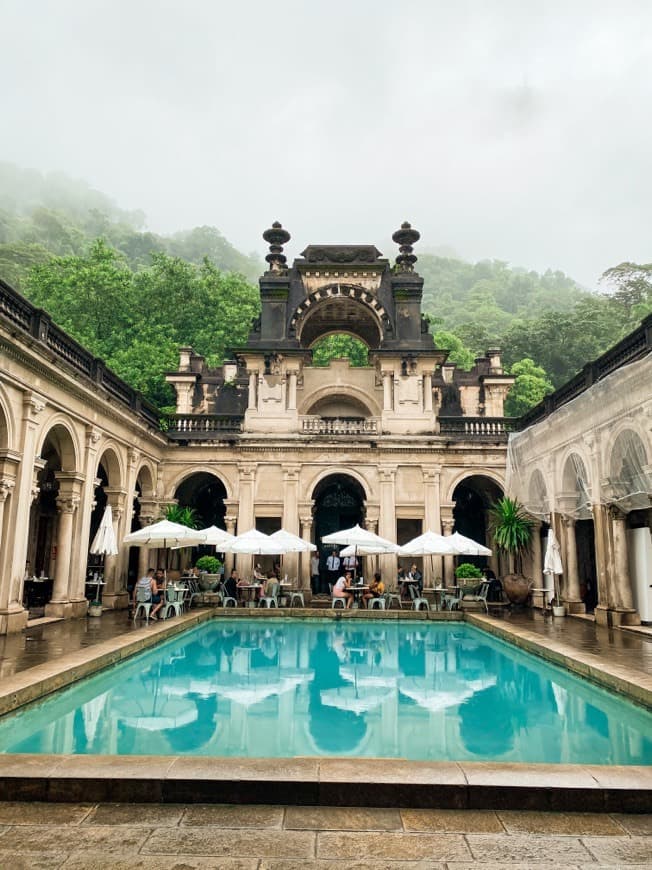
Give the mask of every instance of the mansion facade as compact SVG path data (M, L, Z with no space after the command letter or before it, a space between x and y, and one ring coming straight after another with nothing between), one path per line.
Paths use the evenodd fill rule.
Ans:
M487 510L506 490L508 433L502 405L513 380L502 369L499 350L491 349L466 373L447 361L447 352L436 348L421 310L423 285L412 248L420 235L407 223L392 236L400 250L393 265L373 245L309 245L290 267L282 250L290 236L278 223L266 231L268 269L260 280L261 312L246 343L218 368L211 368L191 347L181 348L178 370L165 375L176 391L176 413L162 420L158 411L10 287L0 281L0 634L23 629L30 618L26 587L31 575L49 577L45 615L70 617L86 615L86 579L95 566L104 573L104 606L125 607L127 582L142 573L155 557L144 548L120 546L119 553L94 566L88 550L106 505L111 505L117 539L158 519L169 504L194 507L202 526L217 525L234 534L255 527L266 533L282 527L320 546L322 536L356 522L400 544L428 529L450 535L455 529L490 546ZM560 535L569 575L561 581L570 610L591 609L601 621L636 622L638 615L629 575L627 541L629 528L650 528L648 477L652 453L650 381L641 376L619 395L630 410L619 409L618 436L634 418L637 499L619 499L617 517L609 500L621 470L614 472L612 490L596 484L615 447L609 433L609 405L604 396L591 423L600 462L586 445L586 414L572 418L559 391L521 422L510 449L510 484L538 520L537 532L526 572L541 586L542 542L550 523ZM315 366L312 347L325 336L340 333L356 336L368 347L368 366L352 367L346 359ZM613 378L651 360L652 319L648 318L633 346L623 351L607 373ZM453 582L453 557L424 559L425 584ZM587 493L594 533L570 534L567 518L582 522L573 492ZM304 557L285 555L284 570L310 591L309 565ZM566 469L576 441L587 470L580 483ZM588 558L595 580L582 601L580 568ZM378 564L388 579L397 572L396 556L382 556ZM572 400L595 388L586 375ZM237 568L249 572L253 557L237 556ZM489 563L499 575L508 567L494 554Z

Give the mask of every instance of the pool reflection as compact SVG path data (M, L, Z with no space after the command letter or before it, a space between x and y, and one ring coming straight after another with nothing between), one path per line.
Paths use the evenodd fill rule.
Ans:
M545 762L643 764L652 762L652 716L465 625L257 620L251 623L219 619L62 692L33 708L0 721L0 747L6 752L149 754L184 754L263 757L326 755Z

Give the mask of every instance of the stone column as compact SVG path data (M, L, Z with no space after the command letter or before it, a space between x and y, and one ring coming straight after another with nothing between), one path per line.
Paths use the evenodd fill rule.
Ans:
M5 508L7 501L15 486L15 479L7 477L0 477L0 554L4 554L6 551L3 547L4 542ZM8 610L9 600L11 596L11 584L10 579L0 585L0 633L6 633L6 623L8 615ZM1 563L5 560L0 557L0 571L3 567Z
M105 583L103 597L107 606L114 608L119 598L125 596L124 582L119 572L119 554L104 556L104 579ZM121 522L125 512L126 492L120 489L106 488L107 503L112 507L112 521L116 542L121 541ZM124 599L123 605L127 603Z
M444 567L443 585L447 587L454 585L455 576L454 573L454 556L450 555L446 555L443 559ZM444 536L449 536L453 534L454 521L452 514L452 507L442 507L442 515L441 522Z
M235 535L236 529L237 516L234 514L225 514L225 522L226 530L230 535ZM224 569L225 573L225 578L229 576L234 566L234 555L231 553L225 553Z
M532 532L531 563L531 575L534 587L543 588L544 583L542 554L541 543L541 522L537 520L533 522Z
M431 531L441 535L440 495L441 466L435 466L430 468L422 467L424 487L424 531ZM437 579L442 580L443 576L442 556L424 556L423 562L424 586L434 586Z
M9 508L9 523L14 532L13 537L12 552L8 554L7 562L10 593L6 616L0 613L0 629L4 628L7 633L20 631L26 627L28 615L22 605L23 582L27 557L32 503L38 492L34 479L34 471L36 460L36 441L39 417L46 406L46 399L31 391L27 391L23 398L22 436L21 443L21 461L17 467L16 482Z
M239 480L239 496L238 529L241 534L254 527L255 523L254 506L254 493L256 465L248 463L238 464ZM240 574L244 577L251 575L253 566L253 557L245 554L236 554L236 566Z
M396 542L396 520L395 487L396 467L379 467L380 490L379 535L393 542ZM380 556L381 573L385 577L395 579L397 575L397 557L393 554Z
M432 372L425 372L423 376L424 409L426 414L432 413L433 409L432 382Z
M581 601L577 560L577 552L575 532L575 519L571 517L563 517L563 523L565 528L566 544L566 584L564 600L570 613L585 612L585 606Z
M257 397L258 375L258 371L249 371L248 405L247 409L253 411L257 410Z
M380 508L376 505L367 505L364 527L369 531L378 535L378 529ZM371 579L370 575L379 570L379 556L373 555L364 557L365 564L365 568L363 572L364 579ZM394 576L388 575L383 577L383 581L388 587L388 580L391 587L395 584L396 576L396 571L394 571Z
M72 607L70 590L71 574L71 563L75 518L80 502L81 475L64 472L56 472L56 477L59 483L59 492L56 502L58 510L58 520L56 532L56 555L53 590L51 601L45 606L45 616L72 616Z
M150 564L150 557L149 548L145 546L140 546L138 556L138 579L146 575L149 567L155 567ZM143 513L142 508L139 517L142 529L143 528L154 523L155 514L151 513Z
M393 371L382 370L383 388L383 411L393 411Z
M614 555L614 588L616 595L616 613L612 614L612 624L640 624L640 617L634 607L627 543L627 516L612 505L609 512L611 517Z
M287 374L288 380L287 406L288 410L296 411L297 397L297 382L298 372L295 370L289 370Z
M299 535L298 497L299 493L299 481L300 465L285 465L283 469L283 508L282 525L285 530L295 535ZM297 553L287 553L282 558L283 574L287 573L289 579L299 579L299 561Z
M310 584L311 576L310 561L313 553L309 551L301 554L301 567L299 588L304 591L304 595L312 589ZM302 513L300 517L301 535L302 539L308 543L312 543L311 537L312 535L312 526L313 518L311 513Z

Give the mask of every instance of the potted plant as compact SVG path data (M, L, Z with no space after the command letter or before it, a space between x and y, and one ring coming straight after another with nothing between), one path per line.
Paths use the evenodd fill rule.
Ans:
M466 562L459 564L455 570L455 576L458 581L471 580L475 580L480 581L483 577L483 573L478 567L471 563ZM474 590L478 585L477 583L459 583L457 584L464 587L468 585L473 587Z
M532 581L522 575L522 557L529 549L533 533L534 523L518 500L504 496L489 511L493 539L499 549L508 554L509 564L509 573L503 577L502 584L506 595L513 604L525 604L529 596Z
M97 600L93 600L89 602L88 609L88 615L92 617L100 617L102 614L102 606L101 601Z
M200 590L204 592L214 591L220 581L220 570L222 566L222 562L215 556L202 556L197 561L195 566L200 572L198 583Z

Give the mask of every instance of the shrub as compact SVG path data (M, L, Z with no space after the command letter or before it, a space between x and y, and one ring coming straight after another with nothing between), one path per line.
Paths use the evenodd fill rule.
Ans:
M223 563L216 557L207 555L199 558L196 563L196 567L202 572L213 574L217 574Z
M466 579L470 578L475 579L479 579L483 577L482 571L472 563L462 563L456 568L455 573L456 578L461 579Z

